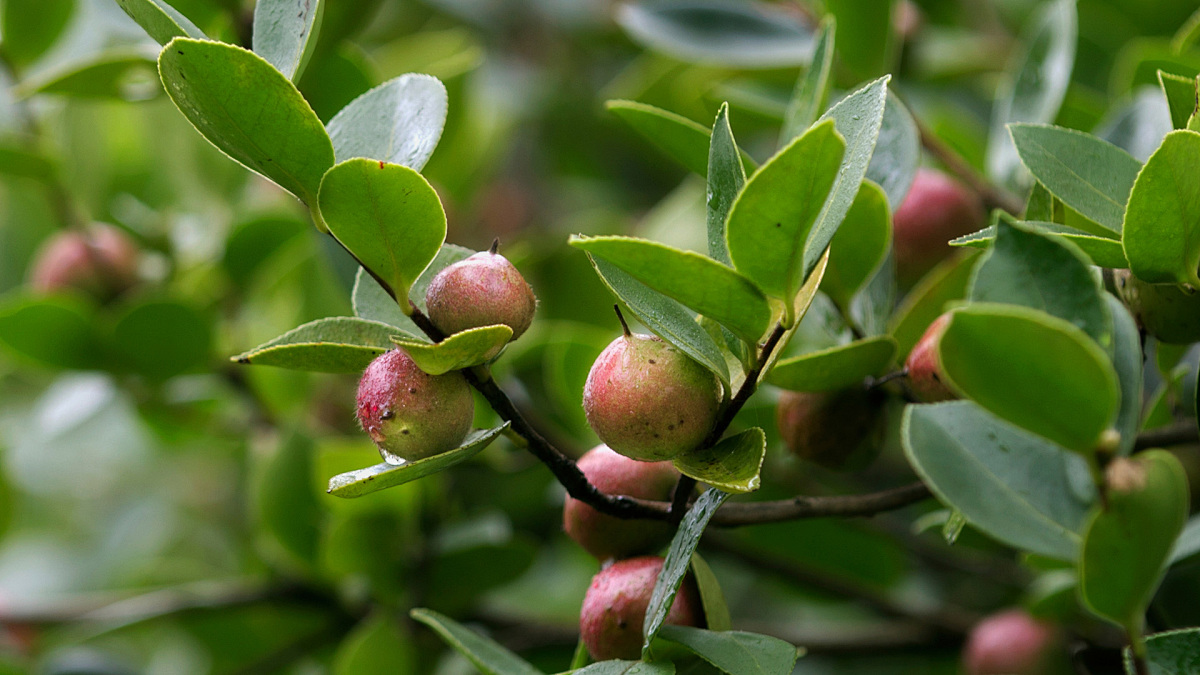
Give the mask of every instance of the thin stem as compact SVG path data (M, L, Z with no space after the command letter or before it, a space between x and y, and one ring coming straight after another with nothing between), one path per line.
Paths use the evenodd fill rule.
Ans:
M1128 634L1132 659L1137 675L1149 675L1150 671L1148 666L1145 640L1139 631L1130 630Z
M1136 452L1152 448L1163 448L1177 445L1200 442L1200 430L1195 422L1190 421L1173 426L1158 428L1141 432L1135 441L1133 450Z

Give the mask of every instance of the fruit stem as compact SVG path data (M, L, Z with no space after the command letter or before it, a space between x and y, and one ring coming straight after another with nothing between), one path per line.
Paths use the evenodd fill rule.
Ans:
M622 327L623 335L627 338L631 337L632 335L631 331L618 305L614 304L613 307L619 321Z
M488 250L489 253L495 256L498 252L500 241L498 237L495 237Z

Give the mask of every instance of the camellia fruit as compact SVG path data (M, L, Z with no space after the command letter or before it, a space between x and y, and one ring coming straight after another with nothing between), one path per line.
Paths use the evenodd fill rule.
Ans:
M664 559L656 556L644 556L617 562L599 572L593 579L583 601L580 622L581 637L592 657L598 661L614 659L636 660L640 658L643 636L643 624L650 599ZM666 618L667 624L704 628L704 613L698 588L689 574L682 583Z
M967 675L1046 675L1051 672L1059 639L1058 633L1052 625L1036 619L1023 610L1013 609L989 616L976 625L971 632L963 652L963 661Z
M910 352L905 364L910 391L920 400L928 403L952 400L959 398L947 384L938 355L938 345L950 321L949 313L940 316L932 322L920 339Z
M830 392L782 392L777 407L777 422L781 437L792 453L800 458L833 470L856 470L868 464L878 454L883 428L883 402L885 395L879 391L856 388Z
M357 394L357 417L361 426L376 444L385 460L390 463L418 460L457 448L470 431L474 413L474 402L469 385L461 373L453 372L435 376L421 371L406 352L396 349L382 354L368 365L360 381Z
M83 230L72 230L56 233L46 241L35 256L30 267L30 284L38 293L50 293L72 289L82 291L102 301L108 301L137 283L140 250L131 237L116 227L97 223Z
M673 531L666 522L642 519L622 519L602 513L569 495L564 503L563 522L566 533L584 549L601 561L649 552L670 540ZM606 494L661 501L669 500L680 475L671 462L643 462L630 459L613 451L605 445L600 445L584 454L576 463L592 485Z
M513 330L513 341L528 329L532 322L536 307L536 299L531 288L517 269L503 256L497 253L498 242L494 242L490 250L472 255L443 269L433 279L427 289L426 300L429 318L436 327L447 335L482 326L505 324Z
M1151 284L1137 278L1128 270L1114 270L1114 283L1120 296L1138 323L1146 332L1162 342L1170 344L1189 344L1200 340L1200 291L1188 291L1179 286L1171 284Z
M986 213L978 196L946 174L936 170L923 168L918 170L910 190L893 217L894 234L893 239L897 278L904 284L914 283L954 250L946 242L983 228L986 222Z

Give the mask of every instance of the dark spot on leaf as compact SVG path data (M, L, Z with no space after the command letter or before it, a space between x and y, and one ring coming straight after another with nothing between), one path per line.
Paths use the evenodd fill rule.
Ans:
M410 430L406 428L400 431L404 435L408 435L410 432Z
M781 227L781 223L777 222L774 226L778 228Z
M183 51L177 50L177 52L179 55L183 55L184 53Z

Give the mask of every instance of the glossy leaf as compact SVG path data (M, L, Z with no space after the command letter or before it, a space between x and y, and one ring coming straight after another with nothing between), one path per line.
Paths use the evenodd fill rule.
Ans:
M893 361L896 353L896 343L892 337L878 336L777 361L764 381L787 390L808 392L834 391L854 386L862 386L865 378L883 373Z
M211 142L236 161L274 181L295 195L311 208L315 207L322 176L334 163L333 147L320 121L292 83L261 57L233 45L186 38L174 38L159 55L159 70L167 92L185 117Z
M117 4L157 42L161 45L165 45L176 37L189 37L202 39L206 36L188 19L163 0L116 0Z
M1049 192L1069 206L1114 233L1120 233L1130 192L1142 165L1125 151L1099 138L1082 132L1053 126L1015 124L1008 126L1020 159L1033 175Z
M13 352L40 364L60 368L86 369L99 367L103 363L95 323L95 310L89 305L70 297L27 298L18 296L9 299L0 306L0 342Z
M1195 78L1185 77L1158 70L1158 80L1167 101L1173 129L1186 129L1189 120L1196 110L1197 104L1197 84Z
M793 91L784 115L784 121L780 136L780 147L786 146L791 140L803 134L812 124L825 108L828 99L836 40L836 19L831 15L824 19L815 38L813 54L808 68L798 80Z
M1143 395L1143 360L1141 336L1135 320L1121 301L1111 294L1105 292L1103 296L1113 323L1113 351L1112 361L1120 386L1120 402L1115 427L1120 435L1119 454L1127 455L1132 452L1140 426Z
M891 247L892 231L888 198L883 189L868 179L862 185L842 223L830 244L830 259L821 288L840 307L849 307L851 300L864 286L881 266Z
M307 323L231 359L241 364L274 366L296 370L338 373L360 373L378 356L395 347L390 338L401 333L397 327L381 322L349 317L332 317Z
M1163 450L1150 450L1130 459L1144 474L1130 479L1143 485L1128 491L1109 489L1107 509L1096 509L1085 532L1079 570L1079 591L1085 606L1096 615L1113 622L1131 632L1141 632L1144 624L1144 614L1161 580L1175 541L1185 525L1188 513L1189 489L1184 469L1173 455Z
M995 418L971 402L959 401L929 405L909 405L905 411L900 435L905 454L914 470L942 502L961 513L973 527L1015 548L1062 560L1075 561L1094 493L1084 498L1072 487L1073 475L1089 476L1086 461L1041 438Z
M619 236L591 237L572 236L569 244L609 261L649 287L722 324L750 343L756 343L766 331L771 318L771 310L765 296L751 281L730 268L702 255L669 247L652 241Z
M22 97L34 94L57 94L88 98L108 98L129 101L141 101L157 97L162 91L158 78L155 54L148 54L141 51L114 50L55 71L35 81L23 84L17 91Z
M691 570L699 591L704 612L706 626L711 630L720 631L731 630L732 624L730 614L724 594L716 577L706 561L698 553L693 555L691 563Z
M76 9L76 0L6 0L3 4L3 44L6 58L19 68L35 61L49 50L63 33Z
M1133 274L1150 283L1190 283L1200 288L1197 268L1200 263L1200 183L1190 179L1200 168L1200 133L1181 130L1169 133L1159 148L1148 160L1139 175L1131 193L1124 223L1123 246Z
M1105 351L1080 329L1066 321L1023 306L975 303L955 311L939 343L939 357L947 379L955 390L960 391L997 416L1082 454L1093 452L1101 434L1113 424L1118 406L1118 379Z
M791 672L800 654L799 650L793 645L777 638L759 634L737 631L715 631L675 625L664 625L658 634L661 638L683 646L723 672L732 675L786 675Z
M352 159L337 165L328 172L321 184L320 211L330 230L363 265L387 282L398 297L407 297L410 288L440 250L446 235L446 217L437 193L421 175L411 168L365 159ZM401 305L401 311L410 312L410 307Z
M164 380L205 364L210 354L213 330L210 320L194 308L186 304L167 300L153 300L132 305L117 318L112 334L114 355L121 365L153 380Z
M692 120L668 111L638 102L621 100L611 100L606 103L606 107L668 156L698 175L703 176L707 174L709 157L710 131Z
M903 361L922 336L930 324L948 308L948 304L966 298L975 259L969 256L950 257L938 265L911 290L897 309L892 318L889 331L897 343L897 359Z
M307 564L314 564L318 551L320 528L321 508L311 487L313 445L311 440L298 434L293 434L281 443L260 472L257 482L257 514L259 524L272 540L290 555Z
M430 627L448 644L463 655L485 675L542 675L540 671L496 642L439 613L429 609L412 609L410 615L413 619Z
M726 235L730 256L736 269L757 284L764 292L789 304L806 278L803 264L806 246L817 218L836 179L842 162L844 144L831 122L827 121L814 127L784 148L752 175L730 210ZM793 317L788 316L787 325L791 326Z
M793 303L793 313L797 318L796 325L784 332L779 344L788 345L799 330L804 318L818 297L818 291L828 266L829 255L828 250L800 290ZM767 361L760 370L759 383L763 382L783 353L784 349L774 349L770 355Z
M746 177L738 148L730 127L728 116L728 103L719 109L710 140L707 173L706 214L709 256L721 263L732 265L726 241L726 222L735 201L745 185Z
M1055 0L1042 6L1022 30L1021 42L1007 68L1006 77L998 91L991 121L988 145L987 170L992 178L1010 187L1021 183L1019 176L1020 161L1007 129L1010 123L1048 124L1054 121L1068 88L1075 58L1078 19L1074 0Z
M506 344L511 340L513 332L509 326L502 324L474 328L456 333L434 344L417 339L394 338L393 342L407 353L421 370L433 376L486 363L497 356Z
M882 187L887 196L888 203L892 211L899 208L914 181L921 157L920 135L914 118L897 96L888 92L878 140L866 172L866 178Z
M383 463L334 476L329 480L328 493L345 499L359 497L381 490L406 483L446 469L469 459L479 453L501 434L508 423L492 429L477 429L472 431L457 449L415 461L398 464Z
M393 675L398 672L410 671L415 667L416 649L396 620L386 612L377 612L357 625L338 647L333 659L332 675Z
M674 664L668 661L654 662L629 661L621 660L613 660L596 663L581 669L572 671L572 675L674 675L676 671Z
M1159 633L1147 636L1145 641L1150 675L1189 675L1200 671L1200 628L1190 628ZM1127 675L1138 675L1130 650L1125 648L1125 668Z
M711 517L730 494L715 488L709 488L696 500L679 525L667 553L646 611L643 627L644 642L642 651L643 659L651 660L651 644L664 624L679 587L689 568L692 556Z
M448 95L441 81L431 75L407 74L392 79L359 96L334 116L327 126L339 162L361 157L402 165L419 172L432 155L441 137L446 120L448 107Z
M730 493L747 493L757 490L761 484L760 473L766 450L766 437L762 429L752 428L732 436L726 437L710 448L690 450L676 457L672 462L680 472L697 480Z
M253 22L252 49L291 81L299 81L305 66L315 47L324 10L324 0L258 0L255 5Z
M1049 222L1031 221L1022 221L1022 225L1030 231L1064 239L1077 246L1090 260L1093 265L1118 269L1123 269L1129 267L1120 240L1102 237L1067 226ZM951 246L963 246L986 249L994 238L994 227L989 226L983 230L950 241Z

